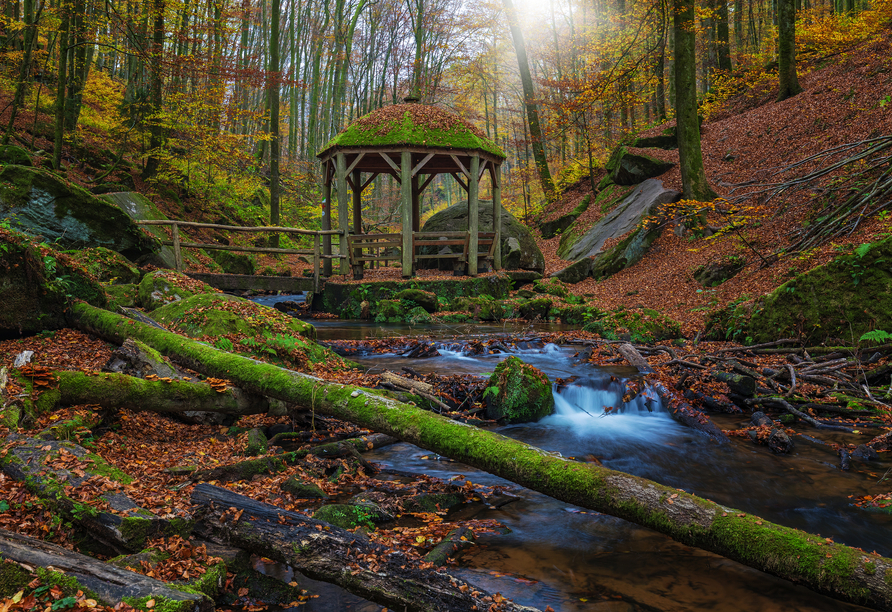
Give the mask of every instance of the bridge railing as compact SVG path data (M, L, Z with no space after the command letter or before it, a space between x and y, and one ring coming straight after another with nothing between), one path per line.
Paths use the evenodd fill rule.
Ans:
M147 226L171 226L171 240L161 240L162 245L173 247L176 271L183 272L182 248L196 248L208 250L222 250L240 252L309 255L313 256L313 283L316 290L320 287L320 262L324 259L347 259L347 255L337 255L322 253L322 240L324 236L338 236L343 239L344 230L309 230L285 227L247 227L172 220L139 220L136 224ZM265 247L245 247L217 244L185 242L180 239L180 227L187 227L203 229L215 229L238 232L279 233L313 236L313 249L292 249Z

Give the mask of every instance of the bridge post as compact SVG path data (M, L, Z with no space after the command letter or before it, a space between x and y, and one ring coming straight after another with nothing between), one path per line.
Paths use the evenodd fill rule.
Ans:
M342 233L339 242L339 251L340 259L339 264L340 274L346 275L349 269L348 252L349 218L349 202L347 188L346 155L340 151L336 156L336 173L338 204L338 226Z
M414 275L414 258L412 212L413 199L412 180L412 154L408 151L402 151L400 172L401 184L401 202L402 258L402 268L401 273L403 278L408 278Z
M323 188L323 207L322 230L331 230L331 190L332 174L330 170L330 160L323 163L323 173L324 177ZM322 273L326 278L332 276L332 261L329 257L332 255L331 234L326 234L323 238L323 254L329 258L324 259Z
M183 272L183 264L182 253L180 243L179 225L176 223L171 224L171 231L173 246L175 261L175 267L177 272Z
M468 275L473 277L478 275L478 255L479 245L478 241L479 223L479 191L480 159L478 155L474 154L471 158L468 181L468 199L469 211L468 226L469 236L468 259Z
M319 292L320 282L320 235L316 234L314 237L313 270L313 289L314 293Z
M501 189L502 185L501 168L501 164L491 165L491 174L493 205L493 227L495 246L493 252L493 266L494 270L500 270L502 267L501 244L501 227L502 223L501 214L502 209L501 204Z

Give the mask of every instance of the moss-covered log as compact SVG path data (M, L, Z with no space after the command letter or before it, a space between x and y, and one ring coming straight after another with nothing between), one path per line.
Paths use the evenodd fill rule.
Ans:
M154 600L153 609L168 612L214 612L214 602L202 593L181 590L153 578L111 565L98 560L43 541L0 529L0 559L6 559L38 569L38 576L44 584L59 584L68 595L74 595L78 590L104 604L112 606L125 601L138 609L149 609L140 603ZM25 590L32 579L27 572L20 573L19 584L10 573L10 567L6 565L2 579L4 587L12 587L12 593L19 589Z
M307 407L395 437L569 503L619 517L665 534L682 543L708 550L839 599L892 611L892 560L836 543L827 542L825 538L788 528L654 482L587 463L573 461L551 455L535 447L370 393L363 389L333 383L220 351L173 334L134 322L114 314L82 303L72 306L72 313L79 327L117 342L132 335L172 358L209 375L229 378L246 389Z
M116 373L101 373L89 374L73 371L58 371L54 374L58 382L58 389L47 392L56 396L56 403L63 405L97 404L104 408L167 413L176 413L200 411L236 415L263 414L269 410L269 403L264 397L246 393L236 387L228 387L221 392L205 382L196 383L178 380L151 381Z
M352 593L393 609L420 612L468 612L488 609L489 605L483 598L492 596L445 573L431 569L418 569L405 555L369 541L361 535L321 521L243 496L226 489L201 483L193 490L191 501L203 509L198 528L204 536L216 541L228 543L286 564L310 578L340 585ZM505 612L538 612L534 609L505 602L499 609Z

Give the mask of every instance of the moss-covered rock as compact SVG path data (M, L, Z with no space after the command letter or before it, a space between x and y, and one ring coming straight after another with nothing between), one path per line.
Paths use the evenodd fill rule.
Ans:
M529 320L547 320L553 301L548 298L539 298L529 300L519 306L519 313L522 318Z
M252 256L240 253L232 253L228 251L220 250L210 250L209 255L221 268L224 273L230 274L253 275L256 270L256 261Z
M436 294L432 292L414 288L410 288L396 293L395 298L401 300L414 302L414 304L423 308L429 313L435 313L438 309L438 299Z
M396 299L392 300L386 299L377 303L377 312L375 316L375 321L381 323L387 322L394 323L405 321L406 310L405 306L401 300Z
M552 316L558 317L562 323L573 325L584 325L589 322L604 317L607 313L601 310L596 307L582 304L584 305L569 305L552 312Z
M463 496L456 493L434 493L430 494L422 494L405 497L400 500L404 512L409 512L432 513L449 510L464 504L465 501Z
M406 313L406 322L412 325L417 325L429 323L432 321L432 317L427 310L420 306L416 306Z
M892 331L892 248L892 237L876 243L859 245L852 254L841 256L830 262L799 275L765 296L743 303L732 303L710 316L707 322L706 337L760 343L787 337L799 337L803 343L812 344L830 341L848 345L857 342L864 333L874 330Z
M721 260L700 266L693 273L694 278L704 287L714 287L719 285L733 277L741 271L746 266L746 260L744 257L731 255L723 258Z
M248 456L256 456L266 454L268 447L268 441L266 436L262 430L258 428L253 428L247 432L247 440L243 455Z
M39 244L32 237L25 234L0 228L0 302L3 306L0 310L0 335L33 334L43 330L62 328L66 325L64 313L71 298L82 299L96 306L105 307L107 303L104 291L97 281L69 257Z
M160 243L139 229L128 216L116 207L77 186L66 183L55 174L18 165L7 165L0 170L0 219L6 219L12 227L34 236L38 236L65 249L77 249L94 246L103 246L120 253L132 261L138 261L160 250Z
M647 343L681 337L680 323L655 310L642 308L611 310L596 319L592 319L582 328L586 331L597 334L604 338L614 340L626 340L638 343Z
M222 350L247 354L281 365L303 371L311 368L318 363L323 363L332 368L346 368L354 365L315 343L315 328L308 323L245 299L223 294L198 294L186 299L169 304L153 311L152 317L170 329L196 339L202 340Z
M472 317L484 321L498 321L503 319L505 315L504 302L486 297L460 297L453 302L451 308L456 311L465 311Z
M281 484L281 488L283 491L291 494L297 498L304 499L327 499L328 495L319 487L312 483L306 482L296 477L291 477Z
M503 273L474 278L466 277L435 280L414 279L410 281L375 281L364 283L339 283L335 281L328 281L322 294L313 296L312 302L314 309L339 315L343 318L359 318L362 312L361 303L367 300L372 306L372 315L381 315L383 302L388 300L399 301L394 299L397 294L409 288L436 295L439 304L450 304L458 297L490 296L495 299L503 299L509 296L513 282L508 274ZM402 312L386 312L384 317L376 317L377 322L386 322L391 318L396 318L394 322L403 321L405 316L405 303Z
M0 163L31 167L33 164L30 156L26 150L20 147L12 145L2 145L0 148Z
M551 414L554 409L554 401L551 383L543 372L514 356L510 356L498 365L489 380L486 392L487 409L486 413L488 418L509 423L516 423L536 421Z
M107 304L107 308L113 312L117 312L119 307L126 307L131 308L140 305L139 296L139 284L116 284L114 285L106 285L102 287L106 294Z
M569 290L562 281L556 278L551 278L547 279L542 279L534 281L533 286L533 293L545 294L563 298L567 297L569 294Z
M550 239L563 232L573 224L579 216L580 216L587 210L591 200L591 194L587 194L572 211L553 220L541 223L540 230L543 239Z
M673 167L674 163L663 161L644 154L636 154L631 152L624 146L619 146L612 153L605 167L606 174L597 188L602 189L611 183L618 185L631 185L638 184L647 179L658 176Z
M79 250L66 251L66 253L84 269L94 276L100 282L112 284L128 284L139 283L141 275L139 269L125 257L119 253L103 247L92 247Z
M600 209L603 214L607 213L623 201L625 197L634 189L628 186L621 186L610 184L602 189L591 203L595 208ZM580 227L578 223L575 223L562 233L557 252L558 256L563 259L577 259L571 256L571 249L589 229Z
M204 283L195 280L183 274L170 270L162 269L146 274L139 286L139 299L144 309L150 311L162 306L188 298L198 294L216 294L217 290Z

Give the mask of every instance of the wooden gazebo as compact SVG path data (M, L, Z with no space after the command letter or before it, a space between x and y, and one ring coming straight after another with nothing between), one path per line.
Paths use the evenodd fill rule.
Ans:
M359 118L325 145L318 154L323 166L325 206L322 229L331 229L331 206L333 186L337 196L338 227L345 231L340 241L341 273L346 273L350 261L354 263L354 276L361 277L363 262L381 258L361 256L363 246L399 245L403 277L411 277L415 272L416 248L422 245L449 245L463 242L468 275L477 276L479 248L489 243L493 269L501 269L501 182L500 167L505 158L504 153L478 129L451 112L407 99L407 103L384 107ZM421 195L437 174L451 174L468 194L468 230L463 236L449 235L427 236L420 233L420 207ZM390 234L362 234L361 193L378 174L390 174L400 183L401 232ZM480 181L487 172L491 179L494 230L481 239L478 215ZM324 260L330 274L330 258ZM326 255L332 255L329 240ZM352 226L349 212L352 201Z

